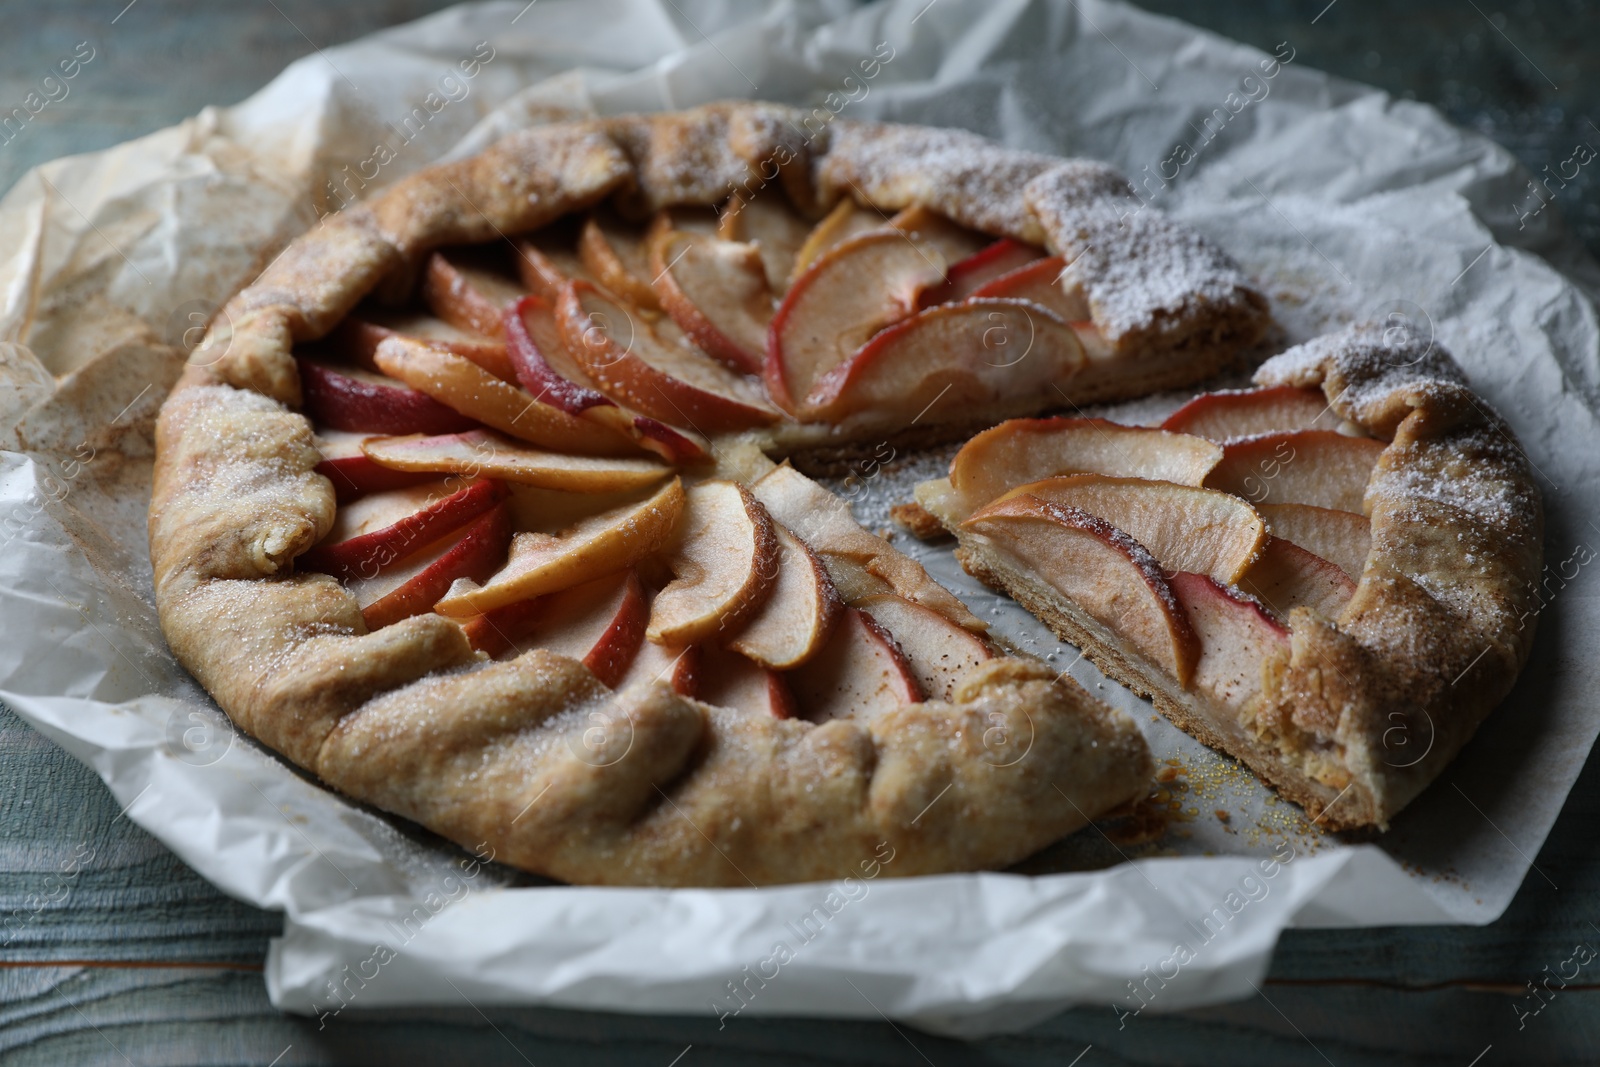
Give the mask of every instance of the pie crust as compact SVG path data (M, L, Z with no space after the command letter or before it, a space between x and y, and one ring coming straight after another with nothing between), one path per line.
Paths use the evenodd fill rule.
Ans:
M1261 664L1261 693L1239 709L1187 686L1017 557L962 522L968 513L953 506L950 481L924 482L918 499L956 535L967 571L1013 596L1063 638L1080 646L1107 674L1152 700L1173 722L1207 744L1236 756L1329 829L1384 827L1441 772L1511 688L1531 652L1542 562L1543 513L1533 470L1506 423L1472 392L1455 361L1435 341L1367 324L1315 339L1266 361L1254 375L1259 387L1320 388L1332 413L1384 445L1363 493L1372 545L1347 603L1332 615L1299 605L1286 613L1290 640Z
M632 218L683 205L712 206L770 183L798 210L817 216L846 196L883 213L920 206L985 235L1034 244L1063 259L1065 285L1085 311L1070 327L1094 346L1060 394L1075 403L1139 394L1208 377L1262 337L1268 322L1266 303L1227 256L1197 234L1134 200L1124 180L1102 165L1001 149L968 133L842 120L820 135L804 133L800 113L768 104L720 104L677 113L565 123L515 133L474 158L431 167L322 222L292 244L220 313L161 411L149 528L157 607L171 649L240 727L337 790L530 871L581 884L752 885L836 877L886 841L895 849L894 875L1004 867L1144 793L1151 757L1135 725L1036 661L1002 655L971 668L943 699L903 704L866 722L846 717L820 723L745 714L685 698L659 682L612 693L576 660L537 648L497 663L474 651L460 622L428 611L369 632L356 599L334 578L295 566L334 527L337 506L308 417L294 347L328 336L363 298L413 292L434 248L511 239L606 202ZM974 395L920 424L906 412L867 411L833 423L780 417L738 442L717 436L711 474L742 481L796 537L831 536L830 571L846 602L893 592L975 632L984 627L908 558L854 524L843 501L747 447L783 454L858 449L864 440L949 438L962 428L1058 405L1051 391L1012 394Z

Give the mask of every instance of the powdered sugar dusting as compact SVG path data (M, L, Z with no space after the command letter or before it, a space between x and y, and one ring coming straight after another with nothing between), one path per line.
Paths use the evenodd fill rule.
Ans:
M970 228L1040 244L1043 234L1023 198L1024 186L1062 161L1045 155L1001 148L987 139L965 131L868 122L839 121L833 128L831 150L818 162L817 183L831 194L869 198L879 208L891 210L916 204L925 205Z
M1313 339L1268 360L1256 371L1255 380L1260 386L1289 385L1312 386L1331 380L1334 384L1332 403L1341 414L1358 422L1371 423L1379 410L1400 389L1443 385L1466 386L1465 376L1452 357L1438 341L1409 330L1396 330L1368 322Z
M1264 318L1266 300L1257 292L1234 260L1195 230L1146 205L1103 175L1086 172L1083 164L1068 164L1033 181L1025 195L1058 253L1068 260L1065 283L1083 288L1097 326L1114 345L1137 335L1153 335L1172 344L1220 315Z

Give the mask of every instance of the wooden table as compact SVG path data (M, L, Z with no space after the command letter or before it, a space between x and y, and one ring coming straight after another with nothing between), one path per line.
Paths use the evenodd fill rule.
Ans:
M1531 875L1504 918L1491 926L1287 932L1259 997L1230 1006L1119 1022L1110 1007L1073 1010L1025 1034L965 1045L878 1022L734 1020L720 1032L713 1017L648 1017L546 1010L493 1010L486 1016L467 1006L342 1016L326 1026L273 1011L260 976L267 941L280 930L280 916L230 900L127 820L96 776L0 708L0 931L0 1060L6 1064L331 1063L616 1063L700 1067L716 1063L951 1064L1429 1064L1596 1063L1600 1050L1600 982L1579 978L1520 1028L1512 1004L1584 940L1600 947L1600 856L1590 842L1600 816L1600 768L1590 763L1536 862L1547 878ZM88 38L100 49L66 100L51 106L0 151L0 188L7 188L33 164L63 154L97 148L168 125L208 104L241 100L297 56L442 7L424 0L194 2L184 0L57 0L49 6L0 0L0 105L20 101L43 71L32 67ZM1600 85L1592 66L1600 15L1575 3L1525 3L1504 14L1481 3L1243 2L1166 0L1153 6L1266 48L1292 36L1303 62L1438 103L1455 119L1499 138L1535 170L1597 134L1585 123L1600 114ZM1592 173L1562 192L1561 206L1593 251L1600 251L1600 212Z

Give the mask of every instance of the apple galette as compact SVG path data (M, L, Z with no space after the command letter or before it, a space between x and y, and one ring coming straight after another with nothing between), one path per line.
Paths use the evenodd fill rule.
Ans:
M980 621L913 561L855 523L846 504L779 458L821 460L885 441L950 440L1000 419L1190 383L1214 373L1264 334L1267 304L1226 255L1196 233L1138 202L1109 167L1002 149L966 133L841 120L818 137L780 106L737 104L547 126L512 135L477 157L427 169L322 222L286 250L218 315L160 416L149 535L160 618L174 652L242 728L338 790L531 871L579 883L741 885L834 877L888 841L897 875L1007 866L1144 792L1151 758L1135 725L1041 664L997 647ZM1216 575L1232 582L1261 545L1263 521L1242 504L1218 517Z
M1330 829L1385 824L1438 774L1509 690L1530 652L1542 554L1542 508L1530 466L1504 422L1474 396L1453 360L1433 342L1370 326L1316 339L1267 361L1256 374L1257 389L1202 394L1152 428L1084 418L1018 419L978 434L954 457L948 477L918 486L917 501L955 535L966 570L1014 597L1110 675L1147 697L1179 727L1240 759Z

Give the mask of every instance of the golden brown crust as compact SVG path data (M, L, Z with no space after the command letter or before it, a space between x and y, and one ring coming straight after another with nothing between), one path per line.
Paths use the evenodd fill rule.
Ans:
M1296 616L1291 657L1280 689L1261 716L1264 731L1292 749L1335 745L1352 777L1351 795L1327 811L1330 826L1384 824L1443 769L1510 689L1531 651L1543 546L1543 510L1533 471L1504 421L1471 392L1451 358L1433 341L1387 339L1378 327L1361 327L1302 345L1265 364L1256 375L1259 385L1321 385L1336 413L1392 441L1379 458L1366 494L1373 546L1354 597L1336 622Z
M521 234L609 197L633 212L718 201L778 181L801 211L815 211L844 190L887 210L917 201L980 229L1043 243L1052 237L1022 190L1062 161L984 146L979 168L938 150L939 131L842 123L813 133L791 109L756 103L547 126L513 134L474 158L431 168L398 182L370 203L328 220L293 245L220 316L162 413L150 531L161 622L176 653L241 726L341 791L412 818L468 846L486 841L518 866L577 882L740 885L834 876L887 843L899 852L894 875L1008 865L1143 791L1149 755L1134 725L1039 665L1008 660L975 668L950 703L911 704L869 723L810 724L737 715L684 700L659 685L612 697L576 662L537 651L498 665L478 660L455 622L429 614L368 634L353 599L330 578L291 575L292 561L330 529L334 504L303 418L292 345L324 335L360 298L410 269L432 248ZM846 538L837 552L819 549L840 583L911 596L974 630L983 625L913 562L856 528L871 548ZM898 166L867 165L858 153L883 132L906 152ZM1191 353L1177 357L1191 379L1207 370ZM804 538L805 521L779 517Z

